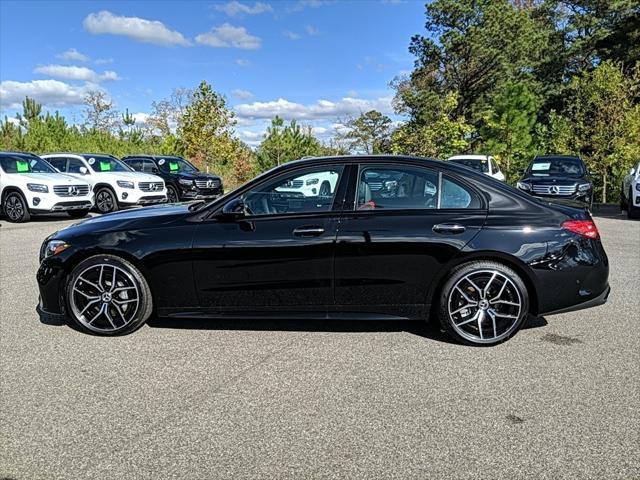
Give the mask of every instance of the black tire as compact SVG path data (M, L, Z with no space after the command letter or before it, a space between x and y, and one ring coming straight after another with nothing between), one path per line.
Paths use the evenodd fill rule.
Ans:
M329 182L328 181L324 181L321 185L319 191L319 196L323 197L321 196L327 197L331 195L331 187Z
M99 213L104 214L114 212L119 209L116 196L114 192L110 188L106 187L101 187L96 190L95 195L95 208Z
M175 187L171 185L167 185L167 203L176 203L180 201L178 195L177 191Z
M71 210L67 211L67 213L70 217L75 219L84 217L89 213L90 209L83 209L81 210Z
M624 187L621 188L620 197L620 207L621 211L628 210L628 203L625 197L624 192Z
M467 345L480 346L496 345L509 339L520 329L529 312L529 297L525 284L516 272L503 264L492 261L473 261L456 267L443 286L439 299L438 314L442 329L456 341ZM504 296L514 303L519 303L519 307L498 302L493 305L494 299L502 300ZM467 297L478 304L470 309L463 306L468 302ZM485 311L478 323L474 320L481 310ZM496 294L503 282L507 286L500 291L500 295ZM474 284L485 293L477 292L473 285ZM472 278L473 284L467 282L466 277ZM454 321L456 314L458 318ZM463 298L462 302L457 301ZM497 272L494 277L493 272Z
M31 217L28 207L28 205L23 195L18 192L14 191L6 194L2 202L3 208L3 212L9 222L18 223L28 222Z
M633 193L631 188L629 191L628 205L627 208L627 217L630 219L636 219L640 218L640 207L635 206L633 203Z
M136 330L146 322L153 310L153 300L149 285L140 270L127 260L114 255L105 254L90 257L77 265L72 271L68 279L65 297L68 315L83 332L106 336L111 336L127 334ZM99 299L95 304L87 305L95 295ZM102 313L96 315L97 309L105 309ZM117 270L117 278L112 272ZM103 287L102 292L97 286Z

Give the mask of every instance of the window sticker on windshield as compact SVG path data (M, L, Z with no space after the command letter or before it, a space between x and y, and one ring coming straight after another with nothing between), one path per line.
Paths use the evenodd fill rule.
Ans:
M88 159L88 161L89 165L93 165L95 162L95 158L92 157Z
M158 161L158 165L164 165L165 161L165 159L159 159Z
M16 160L16 171L19 173L28 172L29 170L29 162L21 160Z
M169 162L169 167L170 171L178 171L179 167L177 162Z
M110 171L111 169L111 163L108 161L100 161L100 171Z
M551 164L549 163L534 163L531 168L533 171L548 170L549 170Z

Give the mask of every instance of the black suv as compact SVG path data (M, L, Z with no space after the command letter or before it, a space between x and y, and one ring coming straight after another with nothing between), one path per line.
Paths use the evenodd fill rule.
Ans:
M133 169L141 172L152 173L161 177L166 183L168 202L172 203L180 201L185 201L216 198L224 193L223 183L219 176L202 172L184 158L173 156L149 155L124 156L122 160Z
M535 196L550 198L558 198L578 201L591 208L593 200L593 183L584 163L580 157L564 155L547 155L535 157L523 174L523 178L517 182L517 188Z

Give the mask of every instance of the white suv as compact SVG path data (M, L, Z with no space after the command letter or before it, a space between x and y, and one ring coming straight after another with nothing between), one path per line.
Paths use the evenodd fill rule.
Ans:
M55 153L42 156L59 171L82 179L90 183L95 194L95 202L97 210L101 213L106 213L117 211L120 207L161 203L167 202L167 191L163 180L158 176L146 173L136 172L124 163L113 156L102 154Z
M640 218L640 161L635 167L631 169L628 175L624 177L621 194L621 206L622 210L627 210L628 218Z
M85 216L93 206L93 193L88 183L67 175L56 172L54 168L40 157L29 153L7 152L0 152L0 208L10 222L27 222L32 214L58 212L66 212L73 218L79 218Z
M297 193L301 194L305 197L314 197L318 196L322 197L331 196L334 192L339 176L337 172L328 172L323 172L308 174L290 180L275 189L279 193Z
M485 174L501 181L505 181L505 176L501 171L494 157L487 155L473 155L459 155L451 157L446 161L460 164Z

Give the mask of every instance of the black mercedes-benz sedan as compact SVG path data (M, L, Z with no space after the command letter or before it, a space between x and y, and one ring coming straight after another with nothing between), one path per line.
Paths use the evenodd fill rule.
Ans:
M207 203L165 205L111 214L82 221L49 236L42 245L38 278L41 313L69 315L83 331L109 335L132 332L151 316L182 318L260 317L334 319L433 319L457 341L474 345L492 345L506 340L517 332L528 314L545 315L602 305L609 295L608 261L596 227L587 210L542 201L489 177L455 164L420 158L392 156L319 157L291 162L272 169L225 196ZM302 182L311 185L330 184L328 189L297 191L291 187Z
M517 183L518 188L534 196L548 197L579 202L591 208L593 201L593 185L590 174L581 158L577 156L561 155L545 155L535 157L524 172L523 177Z

